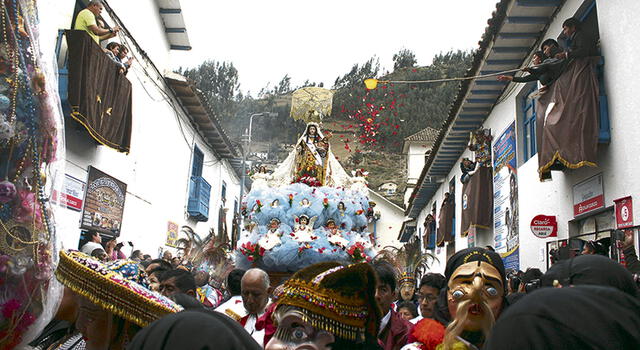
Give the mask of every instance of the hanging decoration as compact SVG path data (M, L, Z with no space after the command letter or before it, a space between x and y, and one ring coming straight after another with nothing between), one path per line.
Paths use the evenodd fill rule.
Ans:
M2 33L0 41L0 311L0 349L11 349L27 342L38 334L50 318L56 300L55 295L60 292L59 284L52 280L52 267L57 259L55 231L49 197L53 182L60 169L55 168L57 159L62 159L62 123L56 78L40 55L36 0L4 0L0 6L0 22Z

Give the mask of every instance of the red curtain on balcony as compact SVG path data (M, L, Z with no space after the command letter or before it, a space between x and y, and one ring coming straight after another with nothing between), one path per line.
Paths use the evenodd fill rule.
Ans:
M536 104L537 113L536 118L539 170L540 180L551 179L550 171L566 168L576 169L584 166L596 166L599 124L598 87L596 68L599 57L586 57L572 60L568 65L566 71L552 84L547 92L541 95Z
M475 174L471 176L469 181L463 185L462 200L461 226L462 236L466 237L471 227L487 229L491 228L493 224L493 179L492 168L483 166L478 169Z
M68 100L72 110L71 116L86 128L90 135L97 141L120 152L128 153L130 149L132 114L132 89L131 84L124 74L119 73L116 65L105 53L89 36L85 31L69 30L66 34L68 46L68 57L69 79Z

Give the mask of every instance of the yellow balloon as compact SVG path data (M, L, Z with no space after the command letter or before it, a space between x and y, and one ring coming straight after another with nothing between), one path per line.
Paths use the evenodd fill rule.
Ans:
M376 79L370 78L364 80L364 83L367 89L371 90L376 89L378 82L378 80Z

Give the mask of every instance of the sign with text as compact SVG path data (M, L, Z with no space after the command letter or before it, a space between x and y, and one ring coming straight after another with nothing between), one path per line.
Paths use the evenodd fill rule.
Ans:
M513 123L493 142L493 195L494 245L496 252L500 253L505 267L519 270L519 214L518 191L517 160L517 148L515 123Z
M557 237L558 225L557 221L556 216L537 215L532 220L530 225L532 233L537 237L542 238Z
M115 236L119 236L124 208L127 185L95 168L90 166L87 181L87 189L85 193L85 203L82 215L81 225L81 229L93 230Z
M75 211L81 211L82 209L85 187L86 183L67 174L66 173L60 194L58 190L53 190L52 196L52 200L55 204L59 202L59 205Z
M632 201L632 197L629 196L615 200L614 199L615 207L615 212L617 227L619 229L632 227L634 226L633 221Z
M602 173L592 177L573 186L573 194L574 216L582 215L604 207L604 201L603 180Z

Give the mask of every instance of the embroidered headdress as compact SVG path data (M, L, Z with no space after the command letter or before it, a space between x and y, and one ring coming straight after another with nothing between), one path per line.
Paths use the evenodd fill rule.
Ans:
M278 307L285 305L296 307L301 309L304 321L309 323L314 327L333 333L335 337L357 342L364 341L366 336L375 337L378 331L381 315L375 300L376 275L370 265L364 263L344 266L334 262L314 264L296 273L286 282L278 299Z
M146 288L140 284L140 276L137 263L129 261L118 261L107 264L98 261L78 251L70 250L60 252L60 258L58 267L55 273L58 280L67 287L76 293L88 299L93 303L106 310L116 315L143 327L156 320L168 314L181 311L182 307L165 297Z

